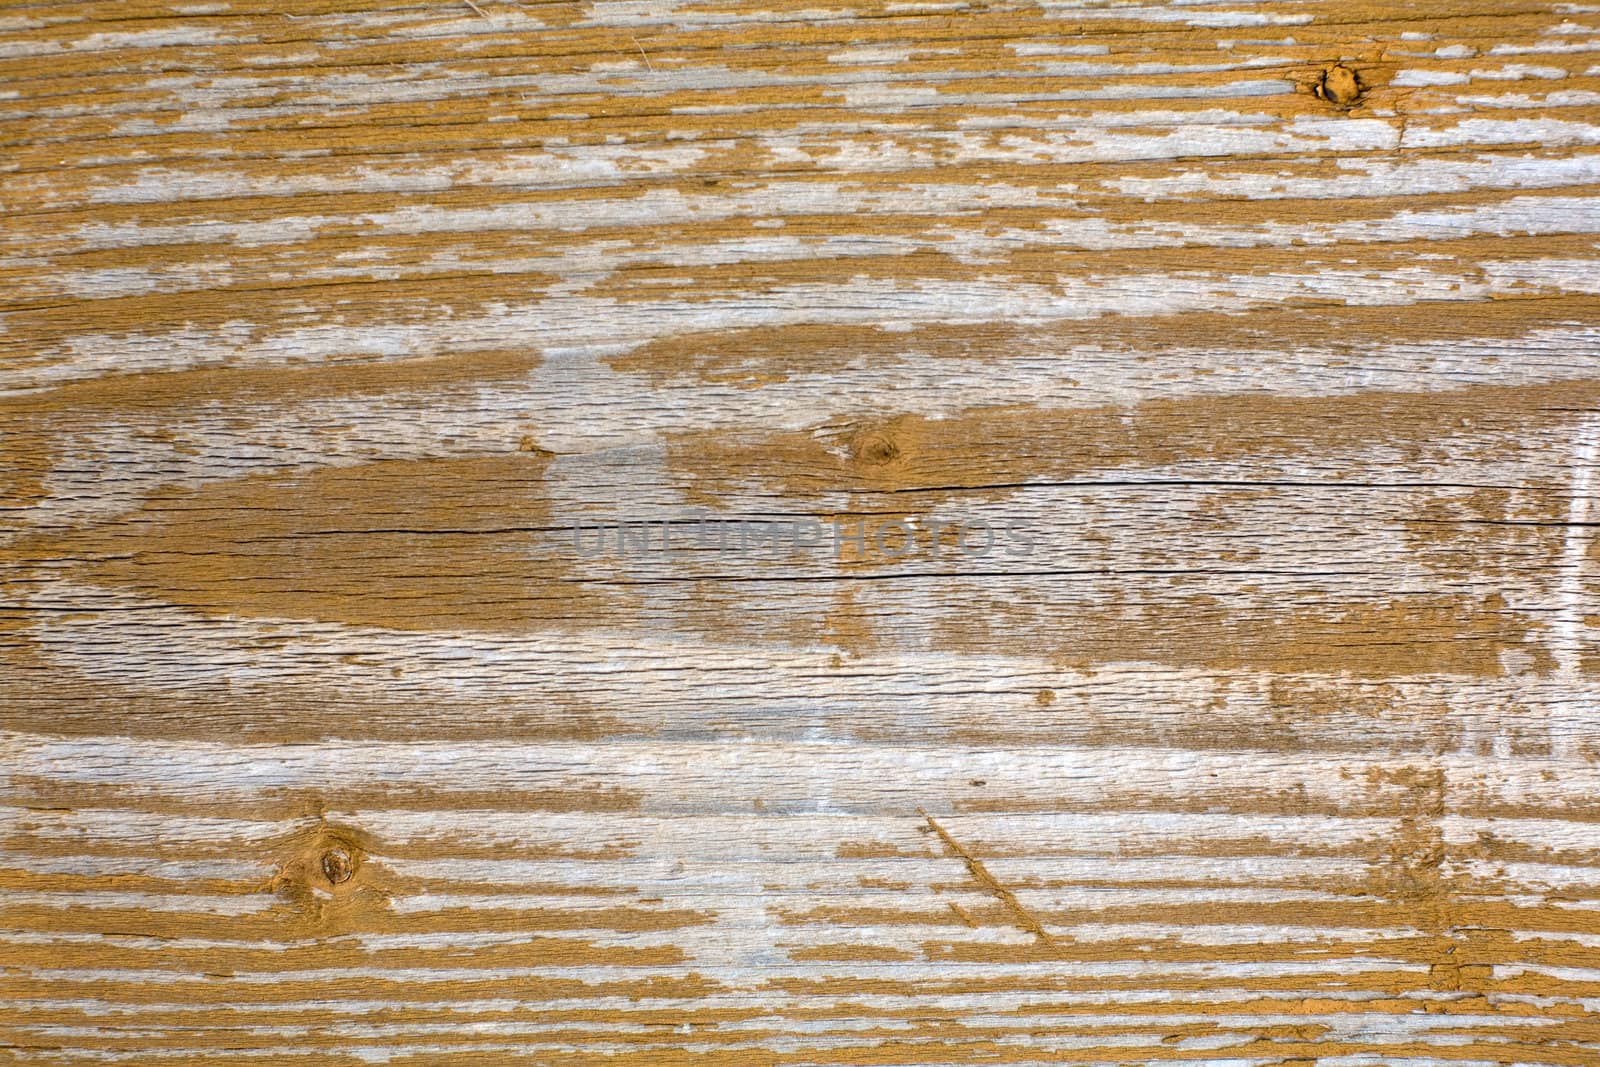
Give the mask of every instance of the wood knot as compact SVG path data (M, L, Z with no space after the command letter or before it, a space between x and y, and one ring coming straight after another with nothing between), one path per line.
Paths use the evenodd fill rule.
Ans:
M321 871L329 883L337 886L349 881L354 873L355 861L348 849L342 846L336 845L323 852L320 862Z
M883 466L893 462L900 456L900 449L891 438L876 432L869 432L859 435L853 445L852 451L854 456L859 462L871 466Z
M371 883L370 872L364 871L367 850L357 842L355 834L345 830L322 826L297 833L288 840L277 870L268 888L314 911L343 902L366 898L380 890Z
M522 435L518 443L517 450L522 453L526 453L548 458L554 456L553 452L540 446L533 434Z
M1352 70L1339 63L1323 71L1313 86L1313 92L1319 98L1340 107L1347 107L1355 102L1360 96L1364 88L1358 75Z

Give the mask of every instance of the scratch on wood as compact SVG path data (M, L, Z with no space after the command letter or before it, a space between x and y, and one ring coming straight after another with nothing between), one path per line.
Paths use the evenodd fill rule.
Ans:
M967 911L954 902L946 902L947 907L961 920L963 924L969 928L976 929L978 925Z
M933 817L922 808L917 808L918 812L950 851L963 860L973 878L989 892L998 899L1010 914L1016 926L1031 934L1043 944L1054 945L1055 941L1039 921L1023 906L1014 893L993 876L981 861L952 837Z

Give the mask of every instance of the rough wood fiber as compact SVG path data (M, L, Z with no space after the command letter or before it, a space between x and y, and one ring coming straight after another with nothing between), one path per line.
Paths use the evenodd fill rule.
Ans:
M598 3L132 2L0 6L0 1060L7 1062L781 1067L1095 1064L1600 1065L1600 549L1600 7L1538 0L1124 2ZM809 532L774 545L760 522Z

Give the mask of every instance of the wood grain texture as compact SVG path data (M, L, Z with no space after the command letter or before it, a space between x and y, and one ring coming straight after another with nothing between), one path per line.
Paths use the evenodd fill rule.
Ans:
M1600 7L1549 0L1296 0L451 2L131 0L0 4L0 1062L780 1067L1163 1064L1460 1067L1600 1063Z

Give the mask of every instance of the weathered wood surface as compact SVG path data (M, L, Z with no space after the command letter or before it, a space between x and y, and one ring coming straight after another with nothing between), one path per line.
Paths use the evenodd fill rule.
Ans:
M644 1065L1600 1064L1600 557L1600 7L1557 2L875 3L131 3L8 3L0 12L0 1058L7 1062ZM815 520L817 542L720 550L695 535ZM572 525L653 521L651 546L573 543Z

